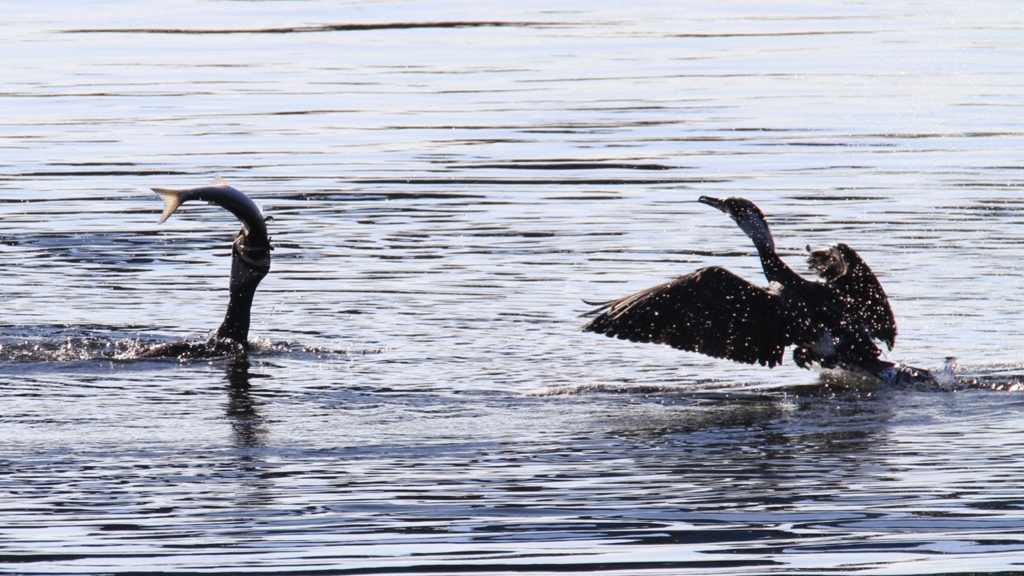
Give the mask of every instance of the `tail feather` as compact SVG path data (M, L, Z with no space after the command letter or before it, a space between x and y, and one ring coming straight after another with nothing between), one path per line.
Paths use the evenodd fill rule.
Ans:
M162 197L165 205L159 224L165 221L174 213L181 203L181 196L183 191L170 189L158 188L153 188L152 190Z

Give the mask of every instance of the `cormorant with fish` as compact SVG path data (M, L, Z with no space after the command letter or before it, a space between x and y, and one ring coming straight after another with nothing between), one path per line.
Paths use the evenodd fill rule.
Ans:
M776 253L773 237L762 211L751 201L736 197L722 199L702 195L698 201L728 214L755 244L769 286L757 286L719 266L707 267L620 299L603 303L583 316L597 315L583 330L637 342L665 343L673 347L744 363L774 367L782 362L786 346L794 346L793 359L801 367L841 368L871 375L888 382L923 381L932 377L926 371L884 361L874 339L881 340L891 350L898 330L884 289L863 259L845 243L810 252L808 264L825 282L807 280L786 265Z
M155 345L139 353L137 357L183 357L192 358L224 355L249 350L248 334L251 320L251 308L255 292L260 282L269 273L271 260L271 246L264 216L254 202L245 194L227 185L219 176L215 185L185 190L156 188L152 190L161 196L165 204L160 223L168 219L183 203L194 200L205 201L226 209L236 216L243 225L232 245L232 259L228 307L223 321L217 330L207 342L201 343L186 341Z

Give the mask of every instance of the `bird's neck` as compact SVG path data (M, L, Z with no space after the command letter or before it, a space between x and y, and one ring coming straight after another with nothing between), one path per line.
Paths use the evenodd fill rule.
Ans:
M776 253L773 238L766 227L757 233L749 235L757 249L765 276L769 282L777 282L785 286L798 282L803 279L786 264L781 259Z
M802 280L802 278L786 264L781 259L773 250L769 251L764 251L759 248L759 253L763 271L766 277L769 282L777 282L784 286L789 285L798 280Z
M251 319L251 308L256 290L260 282L269 271L270 256L268 248L255 249L246 245L243 232L233 245L229 303L225 317L216 334L216 338L230 340L248 348L248 335Z

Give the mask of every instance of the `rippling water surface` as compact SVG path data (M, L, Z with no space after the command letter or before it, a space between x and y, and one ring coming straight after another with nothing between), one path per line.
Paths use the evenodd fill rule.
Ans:
M922 573L1024 570L1024 397L1013 391L1024 378L1024 155L1024 10L1015 2L709 2L702 5L599 3L322 2L314 1L19 4L5 8L0 98L0 303L0 570L19 573L246 572L415 573L541 573L560 570L629 574ZM723 265L755 281L762 277L750 243L728 218L694 201L700 194L745 196L763 206L784 259L801 267L804 246L843 241L855 246L884 281L901 327L892 359L937 370L949 355L959 358L958 384L947 388L889 389L785 366L769 370L579 332L583 301L617 297L705 265ZM188 362L132 359L139 345L205 336L223 317L234 219L217 208L190 204L159 227L160 201L148 188L205 186L218 174L250 195L273 217L274 267L257 294L249 358Z

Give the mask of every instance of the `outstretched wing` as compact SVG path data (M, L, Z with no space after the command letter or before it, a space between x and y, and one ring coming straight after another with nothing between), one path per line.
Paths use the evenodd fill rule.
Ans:
M859 319L870 335L884 342L890 350L894 347L897 330L895 319L886 294L877 278L863 259L848 245L842 243L809 252L808 264L832 289L849 314Z
M785 347L792 343L787 335L786 324L780 297L770 291L752 284L721 267L708 267L668 282L604 304L584 316L600 314L583 328L588 331L637 342L664 343L676 348L745 363L766 365L772 367L782 362Z

